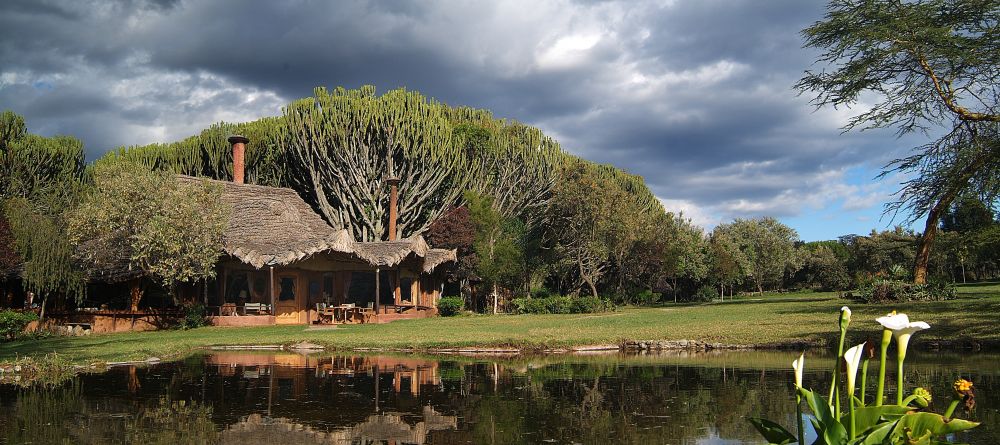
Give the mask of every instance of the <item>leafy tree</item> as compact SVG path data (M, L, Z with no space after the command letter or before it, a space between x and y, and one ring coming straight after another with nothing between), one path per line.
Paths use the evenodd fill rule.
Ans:
M222 235L228 223L229 210L220 198L221 190L206 183L183 184L165 172L153 172L140 164L118 161L97 163L93 173L94 184L70 216L69 231L71 241L80 247L80 257L96 274L117 269L139 270L156 278L171 290L175 284L214 276L216 263L222 251ZM138 301L132 301L134 309Z
M808 71L796 86L802 91L816 93L814 103L818 106L855 105L863 95L874 93L876 103L848 123L847 129L893 127L901 134L925 130L944 131L946 135L917 149L915 155L891 162L884 174L896 171L909 173L916 178L904 183L896 202L889 205L887 211L906 210L914 220L926 214L927 219L914 262L914 282L925 283L931 248L940 218L956 197L975 183L995 189L994 173L1000 163L997 146L998 99L1000 91L995 87L1000 79L1000 33L994 32L1000 21L1000 3L996 0L927 0L907 2L886 0L876 1L832 0L823 20L804 30L807 46L823 50L818 62L832 66L830 70Z
M577 289L585 285L593 296L598 296L598 284L610 266L612 234L620 228L615 227L609 215L617 201L625 198L620 188L601 176L585 162L573 162L564 167L554 187L548 213L549 233L561 257L575 270L579 279Z
M662 271L666 277L671 278L674 303L678 300L678 279L686 279L695 285L707 277L711 270L710 253L708 243L701 228L694 225L688 219L681 218L670 218L670 224L664 225L668 242L660 254L664 257L664 266ZM692 285L692 290L696 287Z
M468 206L452 207L431 224L426 234L427 243L439 248L452 249L457 249L457 262L454 268L449 270L449 279L459 282L461 291L466 294L468 280L475 277L475 272L478 264L478 260L474 248L474 244L476 237L476 228L472 220ZM471 295L463 295L467 298Z
M975 197L966 196L954 203L951 207L948 213L943 216L941 223L941 229L945 231L952 231L965 233L969 233L985 229L995 224L995 219L994 212L981 200Z
M720 296L725 297L725 287L730 286L730 295L733 296L733 288L742 282L746 259L736 244L725 232L716 230L710 235L708 245L708 277L720 286Z
M516 283L522 276L522 267L524 260L522 242L525 233L523 224L515 218L504 217L494 206L494 200L490 197L479 195L474 192L466 192L465 197L469 207L470 218L475 228L475 237L473 248L478 260L476 271L485 284L491 288L492 305L494 315L499 311L500 288L511 289L516 287Z
M715 230L735 245L744 260L743 264L743 274L752 283L758 292L763 292L765 286L780 283L787 269L794 268L797 259L795 253L794 244L799 236L794 230L771 217L764 217L755 219L737 219L731 223L718 225Z
M21 264L21 258L16 249L15 240L10 224L2 211L0 211L0 281L6 280L8 274Z
M849 289L851 285L851 279L846 266L827 245L818 243L817 244L809 243L802 247L802 262L803 266L800 274L804 275L803 279L806 284L824 291L843 290Z

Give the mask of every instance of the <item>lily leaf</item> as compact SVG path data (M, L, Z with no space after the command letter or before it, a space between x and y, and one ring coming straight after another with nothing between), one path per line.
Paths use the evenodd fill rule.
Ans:
M915 412L904 415L900 419L900 427L911 430L911 437L922 438L928 432L934 436L939 436L971 429L979 425L979 423L961 419L946 419L939 414L926 412Z
M904 406L894 405L884 405L882 406L871 406L858 409L855 410L855 418L856 426L858 431L865 431L883 422L896 420L913 409ZM849 428L850 422L849 414L841 415L840 422L847 428Z
M799 388L800 392L812 411L815 419L812 419L818 435L816 443L828 445L843 445L847 443L848 437L847 430L834 415L824 399L815 395L812 391Z
M888 439L892 434L899 421L897 420L879 424L864 432L859 439L852 443L852 445L881 445L887 443L891 443Z
M749 418L750 423L755 427L769 444L774 445L785 445L796 442L796 437L780 425L767 419L757 418Z

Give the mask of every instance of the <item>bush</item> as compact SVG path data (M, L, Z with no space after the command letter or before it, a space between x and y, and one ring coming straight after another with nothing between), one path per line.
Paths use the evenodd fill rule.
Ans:
M447 296L440 299L437 304L438 313L443 316L455 316L462 312L464 308L464 299L459 296Z
M636 302L638 305L649 306L657 304L660 300L662 295L661 293L654 292L650 290L644 290L636 295Z
M953 285L943 282L934 282L926 284L914 284L896 279L875 278L863 281L859 287L859 294L855 297L857 301L874 304L895 303L913 301L938 301L954 299L956 295L956 291Z
M38 320L38 316L32 312L23 312L11 310L0 311L0 335L4 341L13 341L23 334L26 327L30 322Z
M205 326L208 324L205 307L201 304L194 304L185 308L185 315L179 326L183 329L191 329Z
M714 286L704 285L699 287L695 293L692 297L692 301L711 301L719 298L719 293Z
M607 311L611 308L610 303L606 300L593 296L572 298L568 296L553 296L545 298L516 298L512 300L515 314L559 314L582 313L591 313Z

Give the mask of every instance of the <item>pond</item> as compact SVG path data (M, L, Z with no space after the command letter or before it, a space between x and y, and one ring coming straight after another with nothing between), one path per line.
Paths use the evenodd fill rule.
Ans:
M338 356L225 351L147 367L116 367L104 373L83 375L53 389L0 386L0 440L7 444L192 443L251 444L562 444L685 444L726 445L763 443L745 418L760 415L793 426L794 412L790 364L797 354L782 352L744 352L643 355L609 354L491 358L391 355ZM984 424L955 439L975 445L1000 443L1000 380L1000 355L913 352L908 359L907 382L931 388L939 412L949 402L952 382L959 376L975 381L978 405L971 416ZM831 358L807 354L806 387L826 388Z

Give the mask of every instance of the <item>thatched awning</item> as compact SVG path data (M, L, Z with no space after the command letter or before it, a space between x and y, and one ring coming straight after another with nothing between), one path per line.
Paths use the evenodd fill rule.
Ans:
M354 254L363 260L374 266L395 267L411 256L421 259L423 272L432 272L437 266L448 261L455 261L457 255L455 250L437 249L430 248L422 236L417 236L401 240L374 242L354 242Z

